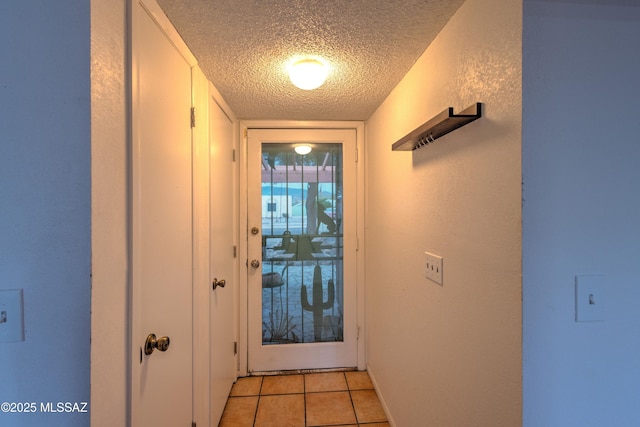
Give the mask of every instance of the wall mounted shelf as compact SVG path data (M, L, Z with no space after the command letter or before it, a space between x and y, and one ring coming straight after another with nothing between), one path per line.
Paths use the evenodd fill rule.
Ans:
M454 114L453 107L449 107L402 138L392 145L392 151L411 151L420 148L453 131L481 117L482 117L482 103L477 103L462 111L458 114Z

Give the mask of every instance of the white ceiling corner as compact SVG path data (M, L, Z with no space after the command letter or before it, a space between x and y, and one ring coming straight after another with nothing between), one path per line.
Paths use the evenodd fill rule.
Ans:
M433 40L464 0L157 0L197 59L200 67L216 87L238 118L247 119L323 120L366 120L388 95ZM293 55L320 55L330 63L332 71L324 85L313 91L302 91L290 84L284 68Z

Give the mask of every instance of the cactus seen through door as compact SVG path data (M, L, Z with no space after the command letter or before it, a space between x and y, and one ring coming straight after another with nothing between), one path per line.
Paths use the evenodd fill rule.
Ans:
M335 292L333 279L328 281L328 297L326 302L323 301L323 290L321 269L319 265L316 265L314 269L313 280L312 295L313 299L312 303L309 302L307 292L306 286L301 286L301 297L302 309L313 312L314 331L315 341L322 341L323 315L323 311L333 307Z

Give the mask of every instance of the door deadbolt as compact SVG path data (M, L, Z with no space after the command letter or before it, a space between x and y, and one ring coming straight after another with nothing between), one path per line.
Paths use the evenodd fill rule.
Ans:
M169 348L170 342L170 338L166 336L160 338L156 338L156 335L152 333L153 334L149 334L145 342L144 351L145 355L151 355L155 349L164 352Z
M258 268L260 265L260 261L256 259L255 259L251 261L250 265L254 268Z
M212 284L212 288L214 291L217 287L221 287L224 288L226 284L226 280L224 279L219 280L216 278L214 278Z
M260 231L258 227L252 227L251 230L251 234L253 235L257 235Z

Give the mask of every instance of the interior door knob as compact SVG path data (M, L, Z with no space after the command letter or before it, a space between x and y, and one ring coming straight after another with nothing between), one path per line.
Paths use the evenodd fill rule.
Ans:
M254 268L258 268L260 265L260 261L256 259L255 259L251 261L250 265Z
M221 287L224 288L226 284L226 280L224 279L219 280L216 278L214 278L212 284L212 288L214 291L217 287Z
M152 333L153 334L149 334L145 342L144 353L147 355L151 355L155 349L164 352L169 348L170 342L170 338L166 336L160 338L156 338L156 335Z

